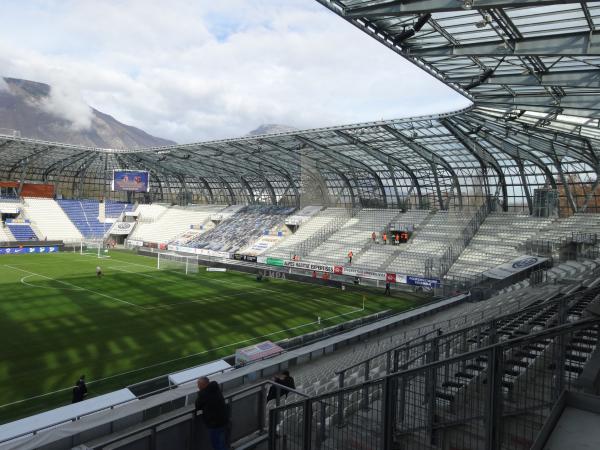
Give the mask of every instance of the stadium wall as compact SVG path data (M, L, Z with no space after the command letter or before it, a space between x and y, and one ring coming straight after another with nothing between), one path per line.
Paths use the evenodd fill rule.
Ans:
M55 193L55 189L54 185L50 184L30 183L24 183L22 187L21 194L22 197L54 198ZM7 188L14 188L18 189L21 183L14 181L4 181L0 183L0 187Z

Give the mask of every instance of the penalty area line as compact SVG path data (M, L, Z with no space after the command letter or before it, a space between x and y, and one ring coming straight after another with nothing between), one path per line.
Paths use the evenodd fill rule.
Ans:
M47 276L16 267L9 265L3 265L6 267L22 272L26 273L32 276L36 276L72 287L80 290L89 292L118 302L132 306L137 308L146 309L145 307L111 296L106 294L89 289L78 286L74 284L55 279Z
M39 276L37 275L26 275L20 279L20 282L25 285L36 288L47 289L57 289L77 291L81 291L82 289L78 287L74 287L54 288L47 286L41 286L30 283L26 281L29 278L35 276Z
M224 283L231 287L236 285L229 281L212 279L208 278L196 279L193 278L179 279L179 276L177 281L173 280L174 281L169 280L165 282L177 284L182 284L186 282L190 282L196 284L201 284L205 281L208 283L215 282ZM107 266L108 268L148 278L155 279L160 279L157 277L143 272L131 271L119 266ZM282 293L280 291L266 288L250 288L250 290L244 290L243 293L264 291L265 292L270 292L280 294ZM149 267L143 265L132 263L128 263L124 261L117 261L120 263L132 264L140 266ZM165 273L165 271L161 271L157 269L154 271L161 273ZM166 280L161 279L161 283Z

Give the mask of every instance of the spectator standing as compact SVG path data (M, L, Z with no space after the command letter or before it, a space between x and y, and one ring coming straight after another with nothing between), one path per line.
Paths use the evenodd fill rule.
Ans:
M384 245L387 244L387 234L384 232L382 236L383 241Z
M226 429L228 422L228 416L226 404L218 383L214 381L210 381L208 377L200 377L197 382L199 392L195 404L195 411L202 411L202 418L208 431L211 444L214 450L227 450L226 439Z
M291 389L295 389L295 382L293 378L288 370L284 370L280 374L275 376L273 380L276 383ZM271 400L276 398L277 394L277 387L273 385L269 390L267 397L267 402ZM287 397L289 390L282 389L280 393L280 397Z
M386 282L385 290L384 295L387 296L391 296L390 283L391 282Z
M399 245L400 241L400 237L399 233L396 233L395 236L395 244L398 245Z
M72 397L72 403L77 403L83 401L87 393L87 387L85 383L85 375L81 375L81 377L77 381L72 391L73 396Z
M353 253L351 249L348 254L348 261L350 265L352 263Z
M373 230L371 237L372 237L372 241L375 242L376 240L376 234Z

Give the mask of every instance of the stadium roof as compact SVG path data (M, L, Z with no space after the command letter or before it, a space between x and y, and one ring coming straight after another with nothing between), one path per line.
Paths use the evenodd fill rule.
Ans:
M158 148L121 150L88 148L0 136L1 178L56 182L66 194L85 196L101 195L108 191L109 172L117 168L146 169L152 171L156 200L176 200L182 191L187 199L231 203L262 202L290 204L309 203L317 196L328 202L384 206L425 205L441 208L476 206L485 197L496 197L503 208L532 210L534 190L544 188L558 189L565 207L572 212L583 211L595 203L595 193L599 180L600 122L600 36L595 28L600 20L600 2L536 0L507 1L497 0L316 0L346 20L474 102L472 108L448 114Z

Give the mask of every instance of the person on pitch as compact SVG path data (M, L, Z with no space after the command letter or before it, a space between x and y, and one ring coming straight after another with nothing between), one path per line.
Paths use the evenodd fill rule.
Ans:
M390 286L391 286L390 282L386 282L384 295L387 296L391 296Z
M103 275L102 270L100 266L97 266L96 269L96 274L98 278L102 277Z

